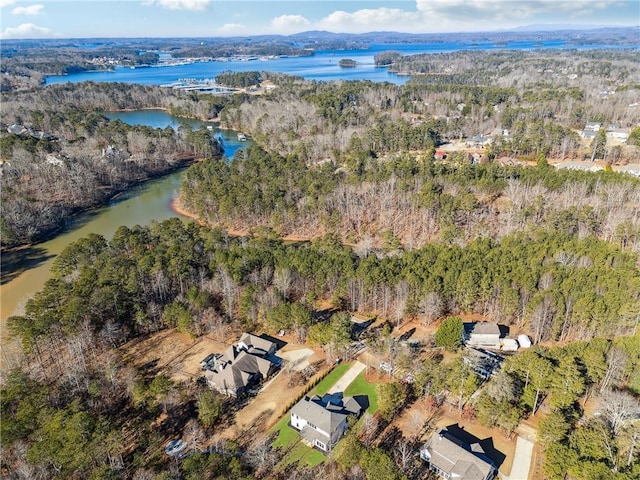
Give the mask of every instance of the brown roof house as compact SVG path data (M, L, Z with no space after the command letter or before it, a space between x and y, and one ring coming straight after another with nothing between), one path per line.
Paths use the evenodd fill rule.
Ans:
M333 394L326 394L322 397L315 395L311 397L306 396L302 399L292 408L291 413L290 425L299 431L304 440L313 446L325 452L330 451L336 444L347 428L347 418L352 415L358 417L364 409L354 397L342 397L341 392Z
M205 377L209 386L224 394L232 396L239 396L245 393L260 382L273 374L281 364L280 360L274 354L277 348L276 344L260 337L245 333L236 346L229 347L224 353L213 360L212 368L205 370Z
M491 480L497 475L497 470L494 464L486 455L479 443L468 444L453 436L446 428L432 436L420 450L420 458L427 462L430 470L434 472L440 477L447 480Z
M467 346L484 347L484 348L499 349L501 345L500 340L501 333L498 325L490 322L477 322L473 323L464 323L464 341Z

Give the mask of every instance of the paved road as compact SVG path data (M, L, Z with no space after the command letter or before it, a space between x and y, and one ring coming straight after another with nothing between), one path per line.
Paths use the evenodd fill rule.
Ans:
M360 373L366 369L366 365L358 361L357 360L329 390L328 393L344 392L349 385L353 382Z
M505 480L528 480L533 452L534 443L518 435L516 446L515 454L510 475L501 474L501 477Z

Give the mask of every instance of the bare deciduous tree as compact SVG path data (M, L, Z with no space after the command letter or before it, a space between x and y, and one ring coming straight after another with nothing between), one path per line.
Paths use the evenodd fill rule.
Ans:
M602 395L601 402L601 412L604 419L613 436L618 436L623 428L632 420L640 417L640 402L633 396L627 392L614 390L609 390Z

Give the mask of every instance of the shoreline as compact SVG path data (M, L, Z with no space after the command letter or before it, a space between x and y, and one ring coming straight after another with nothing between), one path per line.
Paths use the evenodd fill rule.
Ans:
M196 214L185 209L180 200L180 194L171 200L170 205L170 209L174 212L185 217L193 220L199 224L203 226L209 226L208 224L199 218Z
M250 231L234 229L221 225L211 225L201 219L196 214L185 209L180 200L180 196L179 195L170 202L170 207L175 213L191 219L200 225L215 229L217 227L222 229L229 235L235 237L246 237L251 236ZM279 236L283 242L309 242L320 236L304 237L290 234L285 236Z
M16 253L23 249L36 247L40 244L53 239L68 229L72 227L79 216L85 213L105 207L115 200L131 191L137 187L141 186L148 182L165 177L188 167L199 160L195 158L187 161L180 162L173 168L154 173L145 178L138 179L124 187L113 191L106 194L103 200L85 207L79 207L71 211L64 224L51 229L48 229L38 236L36 240L11 246L0 246L0 250L3 254Z

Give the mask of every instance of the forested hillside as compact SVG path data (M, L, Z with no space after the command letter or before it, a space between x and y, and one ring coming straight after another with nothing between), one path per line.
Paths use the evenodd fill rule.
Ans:
M241 478L412 480L430 475L416 453L443 415L489 428L508 442L521 422L532 421L541 447L536 473L551 480L636 480L640 474L640 402L640 179L611 169L638 158L637 129L626 144L580 138L578 131L589 121L618 124L629 130L640 121L639 110L629 107L639 92L637 50L556 57L544 52L464 52L409 59L383 55L397 67L425 71L405 86L364 82L321 83L262 72L225 73L220 78L239 85L268 80L273 86L267 94L218 97L139 86L99 84L63 85L2 95L2 246L34 241L79 209L96 205L132 184L199 158L184 174L179 202L200 221L173 220L118 230L110 240L93 234L71 245L56 258L47 285L6 323L23 352L8 360L0 394L3 477L152 480ZM233 439L227 432L251 398L229 399L191 376L187 382L170 377L157 360L133 362L124 352L164 332L188 339L220 339L218 353L229 347L229 334L243 331L283 336L321 356L324 372L366 350L368 367L385 377L376 387L360 376L378 410L350 426L346 439L316 467L290 461L262 416ZM252 144L229 161L208 129L149 129L106 120L103 110L161 108L177 115L216 119L251 136ZM529 335L534 347L504 355L492 374L472 368L474 349L462 348L463 318L480 317ZM596 159L608 168L598 173L555 169L549 160ZM442 144L481 134L492 137L493 143L443 151ZM183 458L164 453L168 439L183 438L189 449ZM306 388L316 371L311 365L294 378ZM404 327L410 323L430 332L417 342ZM370 324L357 333L351 315L368 318ZM172 343L154 357L178 355ZM407 412L408 435L396 421Z
M428 159L429 155L399 154L381 160L364 157L348 159L344 167L337 168L328 162L310 169L304 161L292 154L285 157L253 147L230 163L217 159L195 165L185 174L181 196L183 205L211 224L237 229L246 229L267 226L280 234L311 238L326 232L335 232L344 240L357 245L365 254L373 248L416 248L435 240L451 244L464 244L476 238L500 238L511 233L541 227L581 237L593 236L610 241L636 252L640 251L640 181L630 176L607 173L559 171L547 166L525 167L469 164L463 155L460 161L436 162Z
M578 135L587 122L599 122L604 129L611 125L632 130L640 121L640 107L636 106L640 77L638 50L574 52L517 51L491 52L464 51L453 53L409 56L398 59L396 68L426 73L414 76L403 86L363 81L331 84L298 80L284 84L267 96L246 98L240 105L229 105L222 113L222 120L231 127L250 132L265 147L283 154L295 153L307 162L338 161L351 152L379 155L400 150L424 150L441 142L465 139L480 134L494 138L486 153L490 159L506 156L534 160L539 156L561 159L593 159L593 146ZM640 160L640 151L631 145L621 145L609 142L596 152L596 157L612 163Z
M148 106L164 106L195 115L195 111L180 106L194 104L193 100L165 97L160 89L141 87L120 88L108 85L86 85L80 88L61 86L25 93L3 95L3 131L0 135L0 156L3 160L0 182L3 194L1 227L3 247L24 244L39 240L62 227L71 215L81 210L102 204L112 196L140 182L185 166L196 158L221 156L221 147L207 130L196 131L186 128L176 131L169 128L163 130L140 126L130 126L118 121L109 121L99 111ZM6 132L10 124L19 131L12 133Z

